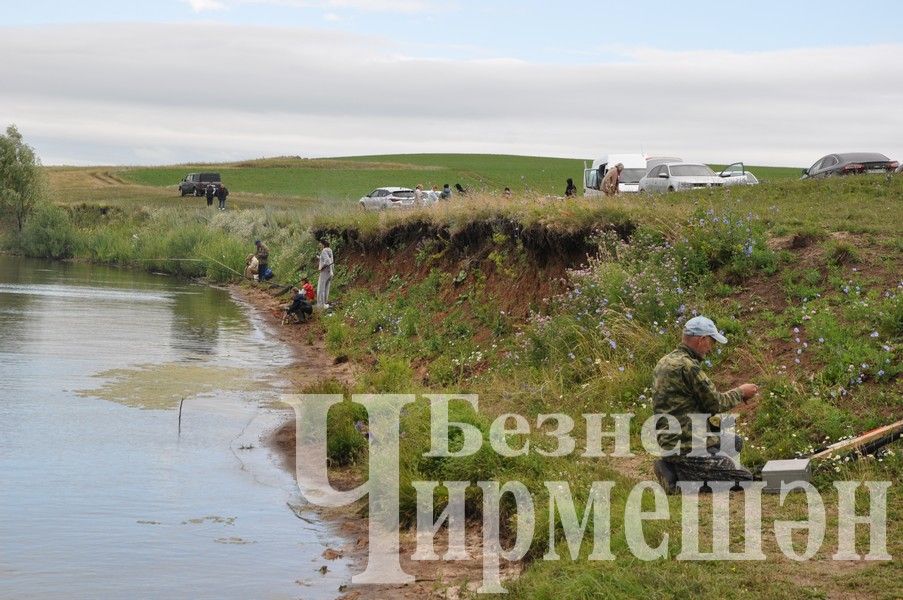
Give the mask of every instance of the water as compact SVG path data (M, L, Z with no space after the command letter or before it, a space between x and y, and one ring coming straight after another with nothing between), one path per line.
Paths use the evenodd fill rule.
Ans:
M0 256L0 598L87 598L334 598L349 575L346 563L321 559L324 549L342 545L325 524L297 519L286 503L302 503L291 476L280 469L259 438L282 417L271 405L288 386L278 373L293 359L288 349L268 337L265 326L224 291L158 276L83 265L65 265ZM177 428L178 403L184 397L181 437Z

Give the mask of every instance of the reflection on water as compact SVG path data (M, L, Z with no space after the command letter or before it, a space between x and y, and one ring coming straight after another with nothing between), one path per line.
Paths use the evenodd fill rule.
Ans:
M285 504L299 502L292 478L274 466L259 437L281 417L266 408L286 386L274 374L292 359L227 292L150 275L83 265L46 263L0 256L0 531L0 598L335 598L348 573L345 565L333 560L326 575L320 573L323 549L340 545L322 524L297 519ZM176 405L185 397L179 436Z

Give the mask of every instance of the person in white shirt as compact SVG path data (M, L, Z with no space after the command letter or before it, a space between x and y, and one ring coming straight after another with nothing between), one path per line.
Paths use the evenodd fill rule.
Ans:
M317 287L317 307L323 309L328 308L328 299L330 288L332 278L334 274L334 257L328 241L324 239L319 242L321 249L319 255L319 277Z

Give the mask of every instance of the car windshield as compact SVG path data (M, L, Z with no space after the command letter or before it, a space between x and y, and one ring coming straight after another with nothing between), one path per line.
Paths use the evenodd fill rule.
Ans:
M622 183L633 184L638 183L641 178L646 174L646 169L642 168L625 168L621 173L618 180Z
M670 167L671 176L715 176L714 172L707 166L703 165L675 165Z

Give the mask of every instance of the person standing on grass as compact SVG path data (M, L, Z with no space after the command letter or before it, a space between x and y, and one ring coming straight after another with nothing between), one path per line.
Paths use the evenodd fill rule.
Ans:
M226 199L229 194L228 189L224 186L220 186L217 191L216 194L219 204L219 210L225 210L225 205Z
M328 240L323 239L319 241L320 247L320 252L318 258L318 262L319 276L317 288L317 306L322 309L329 308L328 300L331 283L334 273L334 258L332 250L329 245Z
M612 196L619 193L619 177L624 168L623 163L618 163L606 173L601 184L601 191L607 196Z
M258 262L258 280L261 281L265 280L268 267L268 257L269 251L267 246L260 240L255 240L255 256Z
M423 204L423 188L422 184L418 184L415 188L414 193L414 207L421 207Z
M452 193L450 187L448 183L446 183L443 188L439 196L440 200L450 200Z
M678 481L710 482L715 481L748 481L753 479L751 472L737 465L728 455L718 453L721 443L719 434L708 434L705 439L706 456L689 456L692 450L693 440L690 414L714 415L725 412L756 395L759 389L755 384L745 383L726 392L720 392L702 370L700 364L717 343L727 343L727 339L717 329L713 321L703 316L698 316L688 320L684 327L681 344L677 349L660 359L653 372L653 406L655 415L670 415L676 418L681 428L679 432L667 432L659 434L659 444L664 451L678 450L677 454L656 460L653 466L656 477L667 493L676 493ZM738 453L742 447L742 439L732 434L734 450Z
M572 178L567 178L567 184L565 193L565 197L572 197L576 196L577 190L576 186L575 186Z
M214 196L216 192L216 187L212 184L208 184L205 189L205 194L207 206L212 206Z

